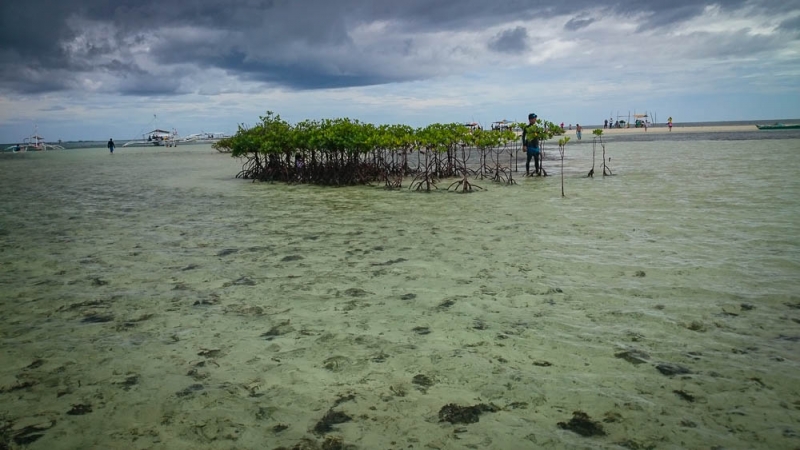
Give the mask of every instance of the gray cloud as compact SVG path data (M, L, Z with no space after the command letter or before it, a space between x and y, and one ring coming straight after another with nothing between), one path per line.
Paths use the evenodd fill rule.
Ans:
M752 36L748 34L749 29L728 33L722 40L719 35L712 36L707 33L696 33L683 37L681 41L684 55L694 59L702 60L711 58L722 59L731 58L754 57L765 51L772 50L776 44L779 44L779 38L772 36L766 36L760 35ZM714 45L709 44L713 39Z
M170 95L180 93L180 80L176 78L166 77L148 74L143 76L128 77L122 80L119 84L116 89L121 95L138 96Z
M796 32L800 31L800 16L794 18L783 21L780 25L780 29L785 30L791 32Z
M595 21L595 19L586 17L575 17L570 20L564 25L564 29L570 31L576 31L580 29L584 28L588 26Z
M495 51L509 53L519 53L527 49L528 49L528 36L527 29L521 26L516 27L516 28L505 30L499 33L489 42L488 47Z
M763 0L754 3L747 0L644 2L576 0L570 4L540 0L508 0L500 7L484 0L390 0L293 0L197 0L190 2L182 0L79 0L56 2L49 0L4 1L0 6L0 92L31 93L88 88L133 95L164 95L188 91L181 78L195 71L216 67L244 81L254 81L298 89L312 89L380 84L427 78L441 73L442 55L422 59L432 44L422 48L416 39L417 34L441 31L479 31L516 21L573 15L563 28L568 32L581 30L594 22L593 18L580 14L582 10L634 15L644 20L639 31L665 28L697 16L712 4L728 11L746 6L778 14L800 10L800 0ZM526 27L506 28L489 41L486 47L500 53L518 53L528 49ZM359 28L375 24L387 26L386 34L399 36L376 44L357 37ZM759 39L740 35L719 44L722 52L763 46ZM788 19L779 29L796 33L800 19ZM185 66L181 71L169 67L177 65Z

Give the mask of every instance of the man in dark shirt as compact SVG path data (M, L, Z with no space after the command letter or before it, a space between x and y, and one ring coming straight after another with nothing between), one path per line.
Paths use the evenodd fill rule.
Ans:
M113 141L114 140L110 138L107 144L108 149L109 149L112 155L115 148L115 145Z
M537 116L534 112L528 115L529 120L529 124L523 128L522 141L523 139L523 147L526 148L527 155L526 166L526 176L530 176L530 160L534 158L535 173L540 176L540 167L539 128L536 124L537 120Z

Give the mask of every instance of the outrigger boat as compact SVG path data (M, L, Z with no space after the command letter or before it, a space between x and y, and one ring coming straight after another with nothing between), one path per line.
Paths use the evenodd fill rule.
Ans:
M770 125L755 125L760 130L774 130L795 129L800 129L800 124L790 124L777 123Z
M230 137L230 136L224 133L220 132L202 132L188 135L180 139L178 142L182 143L193 144L202 144L213 143L217 142L222 139Z
M464 123L463 126L467 127L471 132L482 128L480 126L477 122L470 122L468 123Z
M491 125L491 130L501 130L499 131L509 130L513 131L517 136L522 136L522 131L516 123L503 119L505 120L493 122Z
M25 138L21 144L16 144L6 148L5 150L15 153L30 151L64 150L64 147L60 145L46 143L43 137L39 136L35 128L34 134L29 137Z
M139 146L157 146L176 147L179 141L177 131L173 129L172 132L159 129L155 129L143 135L143 140L128 141L122 147Z

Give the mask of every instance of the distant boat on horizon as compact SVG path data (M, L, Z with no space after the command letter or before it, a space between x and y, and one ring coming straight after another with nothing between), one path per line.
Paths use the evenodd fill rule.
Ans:
M181 143L192 144L201 144L214 143L231 136L227 134L222 132L202 132L188 135L180 139L177 141Z
M7 147L4 151L10 151L14 153L18 153L30 151L64 150L64 146L46 143L43 137L38 134L38 127L34 125L34 131L32 135L23 139L22 143L17 144Z
M139 146L159 146L172 147L176 146L180 141L176 130L168 131L160 129L155 129L144 134L141 140L134 140L126 142L122 147Z
M800 129L800 124L790 124L777 123L769 125L755 125L760 130L773 130L794 129Z

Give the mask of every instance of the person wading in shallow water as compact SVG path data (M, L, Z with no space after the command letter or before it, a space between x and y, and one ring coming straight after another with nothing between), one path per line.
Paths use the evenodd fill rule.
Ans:
M107 144L107 146L111 154L113 154L115 147L115 145L112 138L110 138Z
M535 174L540 175L540 158L539 137L538 128L536 124L537 120L537 116L534 112L528 115L529 120L529 124L523 128L522 141L523 139L523 147L526 148L527 153L526 168L526 176L530 176L530 163L531 159L534 159Z

